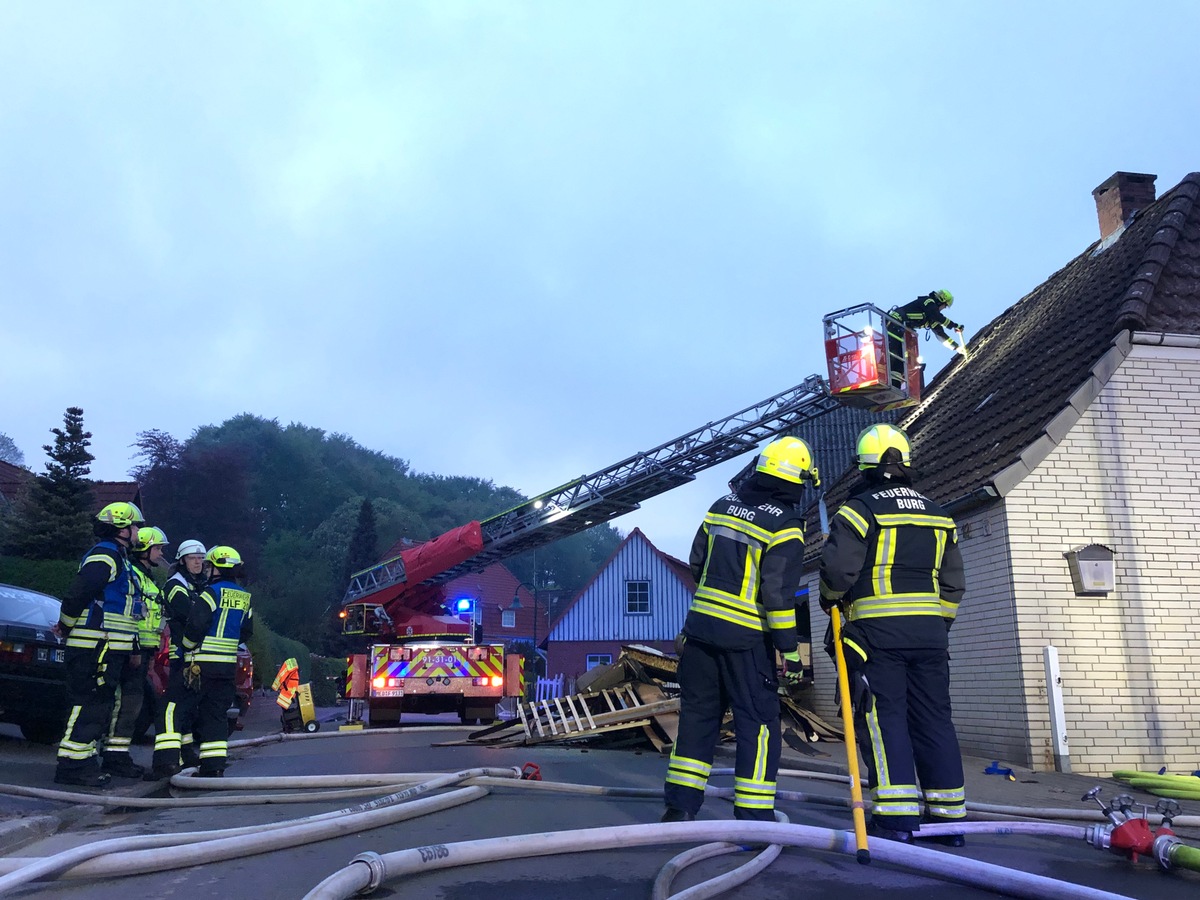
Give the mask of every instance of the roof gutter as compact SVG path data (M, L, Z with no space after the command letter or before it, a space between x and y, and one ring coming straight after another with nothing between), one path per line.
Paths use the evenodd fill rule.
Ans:
M1187 334L1160 332L1151 332L1133 331L1132 336L1132 344L1155 346L1178 347L1192 349L1200 349L1200 334Z
M1000 494L992 484L987 484L944 504L943 508L953 515L960 514L989 503L1000 498Z

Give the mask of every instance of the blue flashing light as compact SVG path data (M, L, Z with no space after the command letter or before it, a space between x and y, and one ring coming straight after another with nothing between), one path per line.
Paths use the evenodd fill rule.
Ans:
M464 613L471 612L473 609L475 601L473 598L461 598L456 601L456 611L459 613Z

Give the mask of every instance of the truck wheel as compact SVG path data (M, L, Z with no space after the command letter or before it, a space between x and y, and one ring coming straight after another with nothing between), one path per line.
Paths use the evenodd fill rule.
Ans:
M320 723L315 720L305 723L304 730L309 733L317 733L320 729Z

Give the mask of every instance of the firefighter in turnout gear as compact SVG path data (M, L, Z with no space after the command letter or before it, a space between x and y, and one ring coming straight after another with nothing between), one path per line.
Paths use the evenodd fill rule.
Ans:
M108 729L116 686L121 672L136 647L137 619L141 612L136 579L127 555L144 517L133 503L119 502L103 506L92 525L99 542L87 553L61 605L59 627L66 639L65 662L67 692L72 706L63 737L59 745L55 778L56 783L92 787L106 787L112 778L100 769L96 743Z
M207 583L209 567L205 560L206 548L198 540L188 540L181 543L177 551L175 564L165 586L163 608L170 638L169 674L167 690L156 712L154 752L151 772L146 776L149 781L167 778L179 772L183 765L194 767L199 765L199 757L194 745L194 727L200 692L187 687L184 677L184 636L200 592Z
M207 553L206 559L213 569L210 583L201 591L183 638L185 684L199 679L199 700L196 729L199 742L199 776L220 777L226 765L229 728L227 712L234 702L238 644L249 639L253 631L251 595L240 586L242 560L236 550L227 546L216 546Z
M969 354L961 333L964 327L950 319L944 311L954 303L953 294L947 290L935 290L902 306L892 308L889 312L892 321L885 320L890 358L889 367L892 384L898 387L904 383L906 370L904 356L904 330L927 329L937 336L944 346L966 358ZM948 335L946 329L958 332L960 343ZM908 360L907 364L914 364L916 360Z
M806 484L820 484L809 446L799 439L788 437L771 442L759 455L753 475L710 507L695 537L690 554L691 569L698 585L684 624L678 675L681 693L680 725L665 778L663 821L693 820L702 803L724 714L732 706L736 743L734 814L737 819L774 821L774 800L781 743L776 650L784 654L788 676L800 672L794 599L802 577L804 538L800 505Z
M168 542L165 533L157 527L146 526L139 528L129 553L133 572L143 607L143 614L138 622L137 653L129 657L116 687L108 734L102 758L104 770L119 777L142 778L145 768L133 762L130 753L132 736L145 699L147 673L153 657L157 653L161 638L162 621L159 590L152 577L152 569L162 564L163 549Z
M927 822L961 822L965 815L964 779L960 749L951 716L948 635L966 585L954 520L939 506L913 488L910 443L904 431L885 423L866 428L857 439L857 462L866 483L834 515L820 565L820 603L827 612L837 603L847 618L842 640L861 750L865 760L873 802L872 835L910 843L920 824L923 799ZM952 846L963 846L962 835L948 835L937 840Z

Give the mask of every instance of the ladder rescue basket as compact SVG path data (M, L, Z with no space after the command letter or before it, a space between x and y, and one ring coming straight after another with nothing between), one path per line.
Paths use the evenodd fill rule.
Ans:
M915 405L920 402L924 367L918 359L917 334L879 308L868 303L826 315L823 319L830 394L843 404L880 411Z

